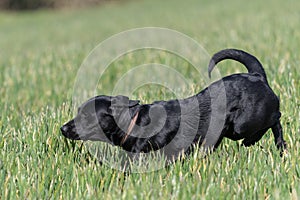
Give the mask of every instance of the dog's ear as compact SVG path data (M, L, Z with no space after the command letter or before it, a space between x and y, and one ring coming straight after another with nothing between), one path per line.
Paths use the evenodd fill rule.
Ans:
M129 100L129 98L127 96L119 95L118 96L112 97L111 102L111 107L114 108L122 108L122 107L126 108L130 107L129 108L133 107L137 105L139 105L140 100Z
M129 100L129 98L125 96L119 95L120 96L112 97L111 100L111 106L110 108L112 112L112 115L114 119L118 126L124 130L127 128L129 124L132 119L133 115L136 113L139 108L139 101L137 100ZM134 109L129 109L132 108Z
M140 101L138 100L129 100L129 107L133 107L139 105Z

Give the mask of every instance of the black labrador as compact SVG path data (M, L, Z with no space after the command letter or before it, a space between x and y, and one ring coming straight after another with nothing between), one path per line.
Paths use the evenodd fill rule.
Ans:
M248 73L233 74L213 83L196 95L185 99L165 101L156 101L151 104L141 104L136 100L130 100L125 96L97 96L88 100L80 106L76 117L62 126L61 131L64 136L73 140L94 140L106 142L120 147L131 153L147 153L151 151L162 151L168 156L176 156L181 152L188 153L194 144L198 144L207 149L216 149L224 137L237 141L243 139L242 144L247 147L259 141L270 127L274 135L276 147L282 151L286 148L286 143L283 138L282 128L280 122L279 100L270 87L264 70L257 58L243 51L235 49L225 49L215 54L211 59L208 69L209 76L215 65L224 59L233 59L243 64L247 68Z

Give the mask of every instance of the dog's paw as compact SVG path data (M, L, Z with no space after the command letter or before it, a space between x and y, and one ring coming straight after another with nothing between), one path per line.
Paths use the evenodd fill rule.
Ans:
M287 145L286 141L283 140L282 142L282 140L276 143L276 147L281 150L286 150L287 149Z
M282 157L288 153L287 147L287 143L285 141L281 141L276 143L276 147L280 150L280 156Z

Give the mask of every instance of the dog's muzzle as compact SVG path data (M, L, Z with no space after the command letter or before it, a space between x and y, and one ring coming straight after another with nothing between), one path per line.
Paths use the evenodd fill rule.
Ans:
M77 135L75 125L73 120L63 125L60 129L63 135L67 138L74 140L79 140L80 138L78 134Z

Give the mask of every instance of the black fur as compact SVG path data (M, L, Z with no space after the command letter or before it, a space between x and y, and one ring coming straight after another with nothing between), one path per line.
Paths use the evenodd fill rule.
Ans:
M146 153L153 150L163 150L166 155L171 156L177 155L181 151L189 152L189 148L196 143L208 148L217 148L224 137L234 140L243 140L244 146L249 146L254 144L259 141L268 129L271 128L275 138L275 143L278 148L282 150L286 148L286 144L283 138L280 121L279 100L268 84L265 72L260 62L253 56L243 51L234 49L225 49L215 54L210 61L208 69L209 75L217 63L226 59L232 59L244 64L249 73L243 73L227 76L212 84L196 95L185 99L165 101L157 101L150 104L139 104L139 101L131 100L124 96L118 96L114 97L101 95L93 98L84 103L79 109L78 114L75 118L61 127L61 131L64 136L70 139L77 140L98 140L110 143L110 144L120 146L128 152L137 153L142 152ZM124 139L128 127L133 118L138 113L136 125L122 144L121 140Z

